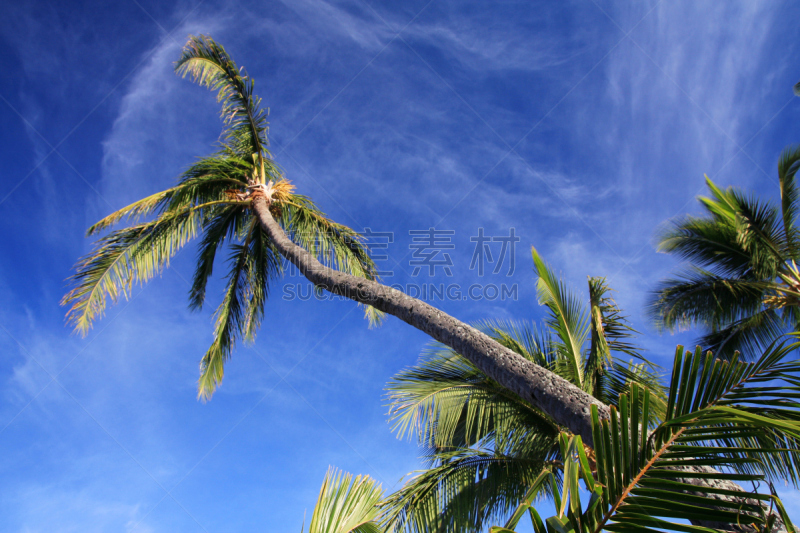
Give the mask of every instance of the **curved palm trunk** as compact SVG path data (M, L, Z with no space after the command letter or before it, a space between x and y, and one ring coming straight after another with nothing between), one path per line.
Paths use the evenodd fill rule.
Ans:
M559 376L531 362L495 341L485 334L436 308L422 301L379 283L350 275L324 266L310 252L292 242L270 213L268 201L264 195L256 193L253 197L252 207L263 228L282 255L297 267L304 276L316 286L392 315L425 333L461 354L488 376L547 414L558 424L579 435L588 446L593 447L591 416L591 406L596 405L601 418L609 418L609 407ZM737 491L743 490L738 484L724 480L682 479L675 477L679 481ZM715 528L716 524L698 521L698 525ZM740 531L751 530L743 527Z
M608 418L608 407L564 379L529 361L493 340L485 334L426 303L380 283L353 276L324 266L310 253L290 240L271 215L267 201L262 195L254 195L252 206L263 228L282 255L297 267L304 276L315 285L392 315L422 331L461 354L487 375L549 415L560 425L579 435L588 443L592 443L591 420L591 405L597 405L601 417Z

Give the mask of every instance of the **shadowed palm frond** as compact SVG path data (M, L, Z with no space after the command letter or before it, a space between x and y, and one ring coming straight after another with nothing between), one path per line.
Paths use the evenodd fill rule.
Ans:
M224 372L224 364L230 356L238 338L252 341L263 316L269 285L283 275L283 267L282 258L261 229L256 220L252 219L243 244L231 244L230 268L226 290L222 301L215 314L215 329L214 340L201 361L198 385L198 397L209 399L222 380Z
M778 164L778 173L781 198L781 207L784 233L786 237L787 251L790 257L795 260L800 259L798 241L798 230L796 226L799 196L796 179L797 170L800 166L800 145L788 147L782 151Z
M390 531L405 531L411 533L461 533L481 531L500 517L507 516L524 497L534 501L550 497L558 488L559 478L541 476L543 465L552 460L557 452L557 435L549 439L540 439L539 449L528 449L522 456L506 455L491 450L471 449L441 454L437 466L419 473L405 484L402 489L382 501L382 524Z
M800 301L800 270L795 263L798 258L798 229L796 225L798 194L795 176L800 165L800 147L789 146L782 153L777 166L781 199L779 208L729 187L723 190L706 177L711 196L698 198L706 212L703 217L687 217L671 223L659 236L659 251L675 254L691 263L681 276L664 281L651 298L650 313L657 327L673 331L678 328L701 326L707 331L699 341L722 357L730 357L739 350L745 358L753 358L775 339L798 325L796 314Z

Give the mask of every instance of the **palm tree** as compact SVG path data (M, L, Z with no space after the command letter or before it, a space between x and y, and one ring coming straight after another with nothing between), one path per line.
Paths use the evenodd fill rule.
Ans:
M383 494L381 487L376 481L367 476L354 476L333 469L329 469L324 479L309 525L308 533L382 533L377 520L379 512L377 505ZM305 532L305 523L301 529L301 533Z
M724 362L699 350L683 354L680 345L676 352L666 411L652 431L644 431L641 421L651 419L651 393L635 385L619 398L619 408L612 407L610 420L594 417L594 456L588 455L580 437L562 433L559 437L561 454L564 458L562 492L555 494L556 515L543 521L530 496L522 502L504 525L490 528L490 533L512 533L527 510L536 533L582 533L652 531L698 532L741 530L754 532L782 530L797 531L770 482L769 468L774 467L788 474L796 487L800 460L800 405L786 399L800 396L800 361L786 359L799 345L771 345L754 363L743 363L737 358ZM720 505L719 497L728 495L724 489L708 487L697 493L697 482L710 468L726 470L728 479L754 484L751 490L740 492L737 499ZM676 468L692 468L681 481L669 480ZM765 436L764 447L743 442L754 435ZM700 518L711 528L690 526L685 521L696 522ZM589 501L583 506L581 500L588 493ZM582 495L579 486L582 479L585 489ZM765 506L776 511L766 514Z
M699 198L705 212L703 216L687 216L672 223L659 235L658 250L678 256L690 262L689 266L676 277L662 282L651 303L651 314L660 328L671 330L691 326L702 326L707 332L697 341L721 356L729 357L737 349L747 358L759 353L782 333L799 329L800 273L796 263L800 258L800 230L797 219L800 199L795 176L800 165L800 146L786 148L779 159L778 170L781 203L778 208L732 188L723 190L706 177L711 196Z
M176 71L217 92L225 127L218 151L192 166L173 187L152 195L114 212L90 228L89 235L104 231L127 218L129 225L101 236L94 251L78 261L72 280L74 286L61 302L70 306L69 316L79 332L85 333L109 303L128 295L134 283L144 283L169 265L170 259L192 238L202 235L190 297L190 307L200 307L204 302L207 283L218 251L227 244L230 251L227 284L217 312L214 341L202 359L198 390L200 396L209 398L221 381L224 365L238 339L252 340L262 319L270 284L281 276L284 258L293 264L315 286L372 308L366 312L376 318L383 312L399 318L464 356L487 376L506 387L592 446L592 406L604 419L610 415L609 407L558 375L526 359L472 327L419 300L379 283L367 250L355 231L329 220L309 199L297 194L271 158L266 135L266 115L253 91L253 82L244 69L240 69L221 46L208 37L190 37L176 66Z
M445 531L449 533L480 531L508 515L520 502L553 496L558 489L564 460L559 444L560 427L547 414L525 402L487 376L455 351L439 344L424 352L418 365L399 373L388 385L391 418L400 437L416 432L429 469L420 472L383 503L386 524L393 530L416 532ZM548 307L544 330L531 323L508 321L481 322L479 329L528 360L563 377L606 404L615 405L634 383L653 392L652 411L655 417L665 412L664 392L651 364L643 359L630 340L634 332L611 297L608 283L602 278L589 278L589 311L533 249L540 303ZM627 365L620 357L632 359Z
M467 357L486 374L553 416L558 422L590 439L590 407L595 404L604 415L608 408L559 377L519 356L478 330L417 299L379 283L367 250L356 232L327 218L309 199L297 194L269 155L266 133L266 115L253 91L253 81L211 37L190 37L176 66L177 73L191 76L196 82L218 92L225 128L218 151L189 168L176 186L150 196L110 214L88 230L92 236L126 219L130 225L101 236L94 251L79 261L72 279L74 286L61 302L70 306L69 316L79 332L85 333L109 303L129 294L133 283L144 283L168 265L171 258L192 238L202 236L190 297L190 307L198 308L204 304L206 288L217 252L227 244L230 251L227 284L221 304L217 309L214 341L202 359L198 394L207 399L221 382L223 367L238 339L252 340L262 319L269 288L282 274L284 258L296 266L301 273L318 288L352 299L368 307L366 312L375 318L386 312L406 322Z

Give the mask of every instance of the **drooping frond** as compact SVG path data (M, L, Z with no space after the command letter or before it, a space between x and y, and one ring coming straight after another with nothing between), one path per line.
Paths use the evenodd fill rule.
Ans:
M524 497L534 501L549 497L557 490L557 482L550 476L540 476L544 463L552 470L554 455L557 451L557 438L539 439L539 449L528 449L518 455L508 455L494 450L467 449L439 454L438 465L411 477L400 490L390 495L381 505L384 525L388 531L415 533L476 533L484 530L486 526L509 515Z
M246 341L253 342L265 313L265 305L268 297L270 284L275 280L283 275L283 258L270 240L265 232L258 228L255 232L245 268L247 280L247 291L246 295L248 304L244 318L243 336Z
M237 66L222 46L209 37L202 36L190 36L175 67L176 72L184 77L188 75L197 83L218 93L217 98L222 104L221 114L226 125L226 142L241 154L257 154L259 163L263 162L262 155L267 153L267 114L261 107L261 99L254 94L254 83L244 69ZM261 179L262 184L267 181L262 174Z
M197 234L208 211L219 207L219 203L213 201L212 205L204 204L187 208L179 212L166 214L151 222L136 225L110 233L99 240L94 251L81 259L75 267L76 273L70 278L75 286L62 300L62 305L71 305L67 315L79 333L86 334L94 321L103 315L109 299L115 303L120 296L128 297L134 284L146 282L168 265L175 253Z
M377 269L361 236L355 231L347 226L332 221L307 197L286 191L281 199L274 204L280 209L278 221L289 236L295 243L309 251L324 265L360 278L378 280ZM369 306L364 306L366 316L372 326L379 324L385 314Z
M229 259L230 268L224 297L215 314L215 324L214 339L200 363L200 377L198 381L198 397L206 400L211 397L222 380L224 372L224 364L230 356L236 341L241 335L245 319L247 278L245 267L253 238L257 228L251 223L244 243L231 245L231 253Z
M270 283L283 274L281 257L257 223L257 219L251 219L243 244L231 244L232 252L229 261L230 268L226 290L222 301L215 314L215 330L213 342L201 361L198 385L198 396L204 399L209 399L223 379L224 365L229 358L237 340L241 339L252 340L263 316Z
M326 474L309 525L308 533L382 533L378 525L378 510L377 505L382 496L382 490L380 484L366 475L354 477L350 474L330 468Z
M554 272L543 260L536 250L532 246L532 252L536 273L538 277L537 288L539 303L548 307L550 315L547 322L556 338L561 342L559 347L564 356L562 361L573 375L572 381L577 387L584 388L584 373L583 346L589 335L589 329L586 317L580 299L570 291Z
M197 263L189 294L189 308L197 310L201 309L205 301L207 283L213 272L213 268L217 253L224 245L237 237L244 229L249 218L245 209L235 208L227 208L220 211L204 225L204 231L197 255Z

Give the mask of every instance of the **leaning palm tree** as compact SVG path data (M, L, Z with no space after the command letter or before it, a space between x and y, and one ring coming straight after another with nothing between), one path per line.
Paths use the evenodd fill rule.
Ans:
M399 491L389 496L383 504L386 526L395 531L464 533L484 530L485 526L502 520L521 502L551 497L557 492L564 463L558 438L564 429L545 413L531 406L490 378L453 350L439 344L424 352L418 365L399 373L389 384L390 412L399 436L416 434L429 467L413 476ZM589 278L589 311L533 249L540 303L548 307L544 329L533 323L506 321L485 321L478 326L492 338L532 362L556 373L608 405L612 405L635 384L652 392L654 420L666 410L665 395L653 366L641 356L630 340L635 333L612 298L604 278Z
M225 247L229 248L227 284L216 315L214 340L201 361L198 392L204 398L211 396L223 378L223 368L237 341L253 339L263 316L270 286L281 277L285 260L292 263L317 288L355 300L366 307L369 316L378 320L383 312L397 317L464 355L489 376L541 408L574 431L587 433L590 429L589 407L596 404L604 414L607 408L563 379L528 361L481 332L422 301L379 283L366 246L354 230L330 220L307 198L296 193L292 184L284 177L268 151L266 114L253 90L253 82L244 69L237 66L220 44L205 36L190 37L176 66L176 71L217 92L225 125L218 151L189 167L174 187L142 199L107 216L88 230L93 236L127 220L128 226L102 235L93 251L78 262L72 281L74 286L62 301L70 307L69 316L79 332L86 333L110 303L128 296L134 283L144 283L169 265L170 259L193 238L201 237L197 264L189 297L190 308L204 305L207 285L217 254ZM562 402L564 396L573 396L574 402Z
M796 263L800 258L800 230L798 218L800 199L796 177L800 162L800 146L785 148L778 162L778 177L780 189L780 207L761 201L733 188L723 190L706 178L711 195L699 199L705 211L703 216L688 216L671 223L659 236L658 251L675 254L691 264L676 277L664 281L654 295L651 306L651 313L659 327L669 330L698 325L707 331L697 342L722 356L729 356L738 349L746 358L756 354L780 335L800 328L800 272Z
M129 225L101 236L94 251L79 261L72 279L73 287L63 300L78 331L85 333L109 303L129 294L134 283L145 283L169 264L170 259L192 239L201 235L198 262L190 293L190 307L202 306L214 261L221 248L228 247L230 269L221 303L217 309L214 340L202 359L198 391L203 398L211 395L222 380L224 365L238 340L253 338L263 317L270 285L280 277L285 259L290 262L315 286L372 308L366 310L372 317L388 313L417 328L466 357L484 373L551 417L556 423L583 437L589 446L592 442L591 406L595 406L603 419L609 416L608 406L554 373L527 360L476 329L419 300L379 283L367 250L354 231L325 217L309 199L297 194L271 158L266 134L266 115L253 91L253 80L239 68L221 46L208 37L190 37L176 66L176 71L217 92L225 127L218 151L192 166L174 186L116 211L90 228L89 234L98 234L127 219Z

